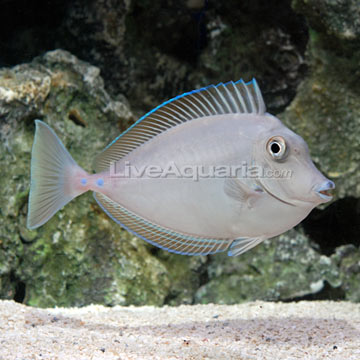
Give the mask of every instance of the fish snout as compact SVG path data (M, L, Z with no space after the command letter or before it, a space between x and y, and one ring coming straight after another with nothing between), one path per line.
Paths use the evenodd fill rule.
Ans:
M335 184L334 182L330 180L326 180L325 182L320 185L316 186L314 190L320 198L326 202L330 201L332 198L331 190L335 189Z

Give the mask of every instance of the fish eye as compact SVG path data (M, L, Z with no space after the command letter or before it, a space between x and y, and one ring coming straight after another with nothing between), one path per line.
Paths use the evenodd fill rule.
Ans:
M284 138L280 136L274 136L268 140L267 145L266 147L269 154L276 160L282 160L286 157L287 153L287 148L286 143Z

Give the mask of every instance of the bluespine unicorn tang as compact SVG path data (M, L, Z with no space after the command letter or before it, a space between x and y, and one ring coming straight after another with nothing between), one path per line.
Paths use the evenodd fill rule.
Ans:
M255 80L247 83L241 80L207 87L180 95L166 102L149 112L107 146L94 160L95 173L89 173L78 166L52 129L42 121L36 119L36 129L32 152L31 169L31 183L27 224L31 230L44 224L59 210L74 198L88 191L93 191L95 200L106 214L125 229L156 246L174 253L190 255L205 255L225 251L231 256L236 256L252 248L264 240L278 235L292 228L305 218L314 207L332 199L330 192L336 186L319 172L311 160L307 146L303 139L281 123L279 119L267 113L260 90Z

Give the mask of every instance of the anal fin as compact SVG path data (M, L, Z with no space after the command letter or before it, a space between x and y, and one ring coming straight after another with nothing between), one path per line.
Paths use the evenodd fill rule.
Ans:
M94 193L94 197L100 206L108 216L127 230L135 235L152 244L162 249L175 253L185 255L206 255L226 251L233 239L208 238L204 238L181 233L161 226L153 223L130 211L101 193Z

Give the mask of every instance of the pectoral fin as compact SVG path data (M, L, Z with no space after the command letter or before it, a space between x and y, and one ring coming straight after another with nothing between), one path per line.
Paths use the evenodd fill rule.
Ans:
M257 200L263 192L259 186L254 184L253 188L249 186L237 178L229 178L225 180L224 189L225 193L230 197L235 200L241 203L241 207L245 205L249 208L252 208Z

